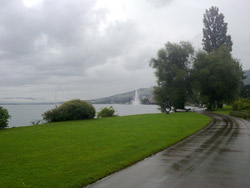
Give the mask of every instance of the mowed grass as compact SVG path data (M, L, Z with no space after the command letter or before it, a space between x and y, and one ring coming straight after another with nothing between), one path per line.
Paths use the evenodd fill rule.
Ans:
M0 188L18 188L22 187L41 188L52 188L81 187L99 179L109 174L136 162L181 140L204 127L209 123L210 119L203 115L191 112L187 113L174 113L169 115L161 114L138 115L100 119L79 121L62 122L33 126L0 130Z
M220 108L212 110L216 113L219 113L229 115L230 113L231 110L232 112L232 106L223 106L223 109L218 109Z

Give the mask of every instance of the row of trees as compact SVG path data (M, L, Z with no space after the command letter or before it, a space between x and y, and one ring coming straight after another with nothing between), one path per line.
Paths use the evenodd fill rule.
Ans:
M158 79L157 81L157 85L154 90L154 94L156 102L160 106L162 111L166 111L166 107L170 105L177 109L184 109L185 103L187 100L194 103L200 103L207 104L208 109L211 109L215 107L222 108L223 103L229 103L236 99L239 94L244 78L244 73L238 60L234 59L231 54L233 44L230 35L227 35L227 23L224 22L224 15L220 13L218 7L212 7L205 12L203 20L204 25L203 32L203 39L202 41L203 49L195 53L193 46L188 42L172 43L168 42L165 46L165 48L160 49L157 54L157 58L152 58L150 64L155 70L156 68L155 74Z

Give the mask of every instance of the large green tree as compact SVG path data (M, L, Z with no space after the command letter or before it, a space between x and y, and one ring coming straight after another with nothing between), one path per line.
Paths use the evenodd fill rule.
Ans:
M166 105L170 104L172 106L176 109L184 109L185 105L185 102L190 90L189 71L189 67L191 58L190 58L193 54L194 50L192 46L189 42L172 43L168 42L165 46L165 48L160 49L157 54L157 58L151 58L150 64L155 70L156 68L155 74L157 78L157 85L154 89L154 96L157 103L161 108L164 113L166 110Z
M193 75L195 86L204 103L206 103L209 110L216 106L222 108L222 103L229 103L238 97L243 78L244 78L244 73L240 64L237 60L233 58L228 47L223 46L218 49L211 52L212 53L207 53L203 51L198 52L195 58L193 69Z
M227 23L224 22L224 15L221 13L219 13L219 9L216 7L212 6L210 9L205 12L203 19L204 26L203 31L203 40L202 38L203 49L207 52L211 52L216 49L220 48L222 46L227 46L232 52L232 46L233 44L230 35L227 35Z

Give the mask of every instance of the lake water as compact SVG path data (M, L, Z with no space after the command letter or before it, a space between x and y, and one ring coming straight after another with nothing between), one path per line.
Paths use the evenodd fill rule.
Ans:
M56 106L51 104L52 105L0 105L7 109L9 113L11 116L8 127L14 127L27 126L32 124L31 122L33 121L42 120L42 116L41 115L48 110L52 109ZM158 106L154 105L134 105L112 104L112 105L117 112L118 116L122 116L139 114L156 113L160 113L159 109L158 111ZM111 106L107 104L95 104L94 107L95 107L97 112L99 112L102 108Z

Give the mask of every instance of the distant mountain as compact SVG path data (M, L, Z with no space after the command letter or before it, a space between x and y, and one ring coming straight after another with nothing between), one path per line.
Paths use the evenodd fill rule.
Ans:
M136 90L124 93L111 96L97 99L89 100L92 104L131 104L134 99L135 95L135 91ZM154 103L153 98L153 88L142 88L137 90L138 92L139 99L142 101L148 101L145 103ZM245 85L250 84L250 70L245 70L245 76L247 76L247 77L244 81L244 83Z
M245 76L247 76L247 77L244 81L244 83L245 85L250 84L250 69L248 70L243 71L245 72Z
M111 96L103 98L96 99L90 100L88 101L91 102L93 104L130 104L134 99L135 95L135 91L136 90L124 93ZM153 93L152 95L153 89L154 88L142 88L137 90L138 94L138 96L141 101L147 99L147 101L151 101L152 103Z

